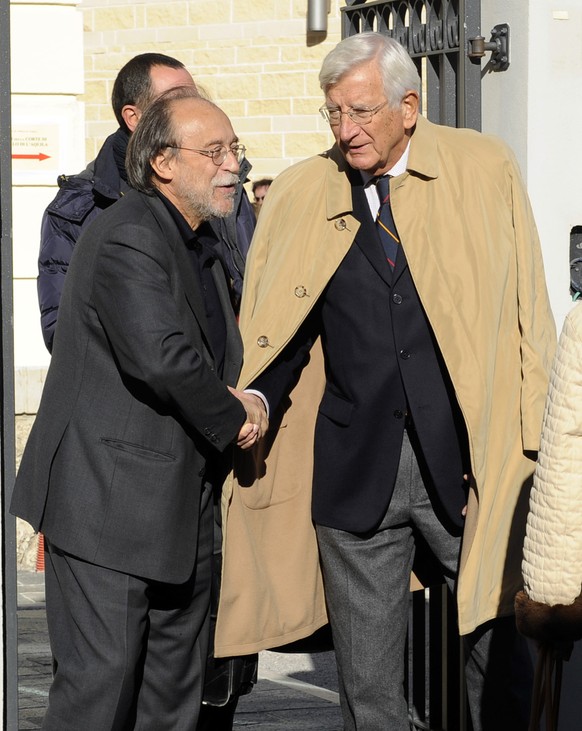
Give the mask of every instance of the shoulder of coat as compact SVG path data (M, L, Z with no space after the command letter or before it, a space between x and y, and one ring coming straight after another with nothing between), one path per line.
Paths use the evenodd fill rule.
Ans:
M493 135L481 133L471 129L449 127L442 125L433 125L437 138L439 150L445 161L458 160L466 164L468 158L472 158L482 166L487 167L494 167L509 161L514 164L514 154L506 143L501 139Z
M302 189L311 186L320 186L322 177L326 175L329 170L338 170L338 164L330 154L331 150L319 154L294 164L285 170L276 177L271 186L269 192L270 194L282 187L288 188L297 182L301 183Z

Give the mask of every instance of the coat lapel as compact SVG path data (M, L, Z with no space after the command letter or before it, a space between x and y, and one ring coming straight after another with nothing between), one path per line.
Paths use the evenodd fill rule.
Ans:
M185 298L200 329L207 351L212 354L209 336L209 327L200 285L194 274L192 263L182 237L172 217L162 201L155 196L151 197L147 196L147 201L160 225L167 237L168 245L174 254L176 265L183 283Z
M429 218L426 207L426 199L420 197L418 193L427 193L431 186L424 184L428 180L438 179L440 172L439 157L436 140L430 123L420 114L412 137L406 172L394 178L391 187L391 201L393 217L402 242L401 247L403 253L408 249L411 260L415 259L415 252L421 252L423 263L427 263L434 247L431 246L427 235L426 223ZM398 256L394 273L394 283L408 267L407 256ZM406 194L407 188L418 183L415 194L410 193ZM439 227L436 232L439 236L447 229ZM419 270L413 260L413 270L418 274ZM416 206L408 205L411 198L415 200ZM423 210L423 216L418 216L418 210Z

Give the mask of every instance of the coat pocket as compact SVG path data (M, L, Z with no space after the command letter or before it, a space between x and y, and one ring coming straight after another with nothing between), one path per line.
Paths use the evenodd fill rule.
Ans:
M132 443L117 439L101 437L100 442L104 445L120 451L136 455L136 456L157 461L161 461L172 462L176 461L176 456L172 454L163 452Z
M319 414L324 416L341 426L349 426L355 406L353 403L327 390L326 389L319 407Z

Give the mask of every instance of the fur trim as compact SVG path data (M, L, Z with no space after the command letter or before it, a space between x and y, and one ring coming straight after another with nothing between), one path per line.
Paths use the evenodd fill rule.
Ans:
M572 605L559 604L552 606L531 600L523 590L516 595L515 602L516 621L518 629L521 634L543 643L564 641L569 642L582 639L582 594L577 597Z

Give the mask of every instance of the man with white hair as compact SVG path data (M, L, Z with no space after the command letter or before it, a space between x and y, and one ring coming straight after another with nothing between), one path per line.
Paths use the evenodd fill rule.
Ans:
M405 731L410 727L404 693L404 653L412 563L428 547L457 599L460 634L466 635L468 693L474 729L527 729L530 668L526 647L516 634L512 615L514 594L519 586L522 536L555 335L535 225L514 157L501 141L472 131L435 126L419 114L420 78L413 62L400 43L379 33L364 33L345 39L326 56L319 77L326 101L320 110L336 139L333 148L280 174L266 197L247 268L240 321L246 356L239 385L259 390L269 403L272 425L282 425L263 446L254 479L239 468L239 488L229 491L222 602L217 635L218 652L249 651L296 640L326 622L319 561L339 671L340 695L346 731Z

